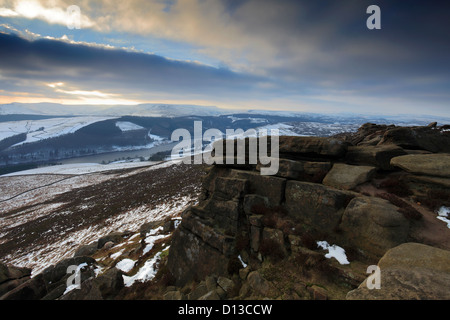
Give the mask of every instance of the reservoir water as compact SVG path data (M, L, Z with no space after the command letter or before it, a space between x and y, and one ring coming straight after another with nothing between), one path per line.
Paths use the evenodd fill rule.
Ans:
M149 148L133 150L118 151L98 154L87 156L72 158L70 159L58 160L58 163L64 164L85 163L109 163L111 162L129 159L134 159L142 157L146 160L152 155L161 152L166 151L170 151L178 142L164 144Z

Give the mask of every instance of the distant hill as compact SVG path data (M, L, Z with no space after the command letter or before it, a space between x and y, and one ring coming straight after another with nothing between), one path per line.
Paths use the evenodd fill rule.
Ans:
M131 105L101 105L97 106L87 105L66 105L51 103L37 103L33 104L19 103L8 104L0 105L0 115L42 115L75 116L126 116L169 117L174 117L195 115L202 116L217 116L223 114L233 113L233 111L210 106L185 105L163 104L142 104L130 106Z
M166 117L171 118L193 116L209 116L242 115L246 117L267 117L272 116L290 118L299 118L312 119L327 123L342 122L348 123L352 122L363 123L369 122L382 123L391 123L409 125L424 125L436 121L441 125L450 123L450 117L441 117L430 115L399 114L395 115L348 113L323 113L301 112L278 110L238 109L224 109L213 106L206 106L182 104L150 104L126 105L66 105L54 103L12 103L0 105L0 122L5 121L14 121L17 119L7 120L1 120L6 116L11 117L24 116L18 120L35 120L37 116L44 117L91 116L120 117L124 116L147 117Z

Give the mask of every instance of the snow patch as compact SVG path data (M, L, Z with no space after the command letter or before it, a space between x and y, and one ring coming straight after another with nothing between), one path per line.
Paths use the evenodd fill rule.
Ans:
M95 277L97 277L103 272L105 268L100 266L96 266L96 268L94 270Z
M145 263L134 276L127 276L123 275L124 283L126 287L129 287L133 285L136 281L143 282L151 280L154 278L157 272L157 268L156 264L157 262L160 258L162 251L158 253L153 257L153 258L145 262Z
M143 127L138 125L131 122L123 121L117 121L116 123L116 127L117 127L123 132L146 129Z
M245 268L247 267L247 263L246 265L242 259L241 255L238 255L238 258L241 263L244 269Z
M450 213L450 207L447 207L443 206L437 211L439 212L437 212L439 216L444 217L448 217Z
M160 142L166 140L166 139L160 136L152 134L149 131L148 135L151 139L157 142Z
M74 285L71 285L66 287L66 289L63 294L64 295L71 291L76 290L74 289L79 289L80 287L80 285L76 285L78 284Z
M447 223L447 227L450 228L450 221L449 217L450 213L450 207L447 207L443 206L438 210L437 214L438 213L437 219L438 219L446 223Z
M117 268L122 271L126 273L133 269L136 262L136 261L129 259L124 259L122 260L116 264L116 268Z
M328 242L324 241L317 241L317 246L325 250L328 250L328 253L324 256L327 258L334 258L342 265L351 263L347 260L347 257L344 249L338 246L334 245L329 245Z
M140 236L140 233L137 233L135 234L129 238L127 242L129 242Z
M175 218L171 219L174 221L174 229L177 229L180 224L181 224L182 220L181 218Z
M112 259L116 259L120 256L121 256L124 250L121 250L115 253L111 254L110 258Z
M156 235L158 232L163 230L163 227L161 226L158 227L149 231L146 236L148 237L151 236Z
M146 246L143 251L143 255L144 255L151 251L156 241L160 239L163 239L169 236L170 235L156 235L156 233L157 233L163 229L161 226L157 228L149 231L149 234L148 232L144 241L146 244Z

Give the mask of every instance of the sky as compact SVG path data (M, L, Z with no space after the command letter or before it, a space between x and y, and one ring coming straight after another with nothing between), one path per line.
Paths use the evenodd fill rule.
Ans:
M450 117L450 1L350 0L132 0L123 1L105 0L0 0L0 104L15 102L31 103L48 102L77 105L131 105L143 103L164 103L200 105L231 109L258 109L306 112L375 114L419 114ZM380 7L381 29L369 29L366 24L373 12L366 13L370 4Z

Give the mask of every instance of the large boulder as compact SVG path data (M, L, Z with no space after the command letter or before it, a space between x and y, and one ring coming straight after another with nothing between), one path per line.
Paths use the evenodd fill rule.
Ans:
M221 177L217 177L215 180L215 189L214 196L221 200L238 200L244 197L247 192L248 188L248 181L244 179L229 178Z
M244 213L248 215L252 214L256 206L257 207L269 207L269 201L267 197L263 197L255 194L249 194L244 197L243 206Z
M423 150L431 152L450 152L450 135L448 131L448 125L438 126L435 121L427 126L405 127L398 127L394 125L379 125L371 123L367 123L361 126L356 133L344 135L345 140L356 146L395 145L410 150Z
M17 287L23 283L29 280L31 275L31 269L27 268L22 268L13 266L9 266L0 262L0 296Z
M92 266L96 265L96 261L94 258L86 256L79 256L71 258L65 259L61 261L54 265L47 267L42 273L46 283L52 284L56 283L60 280L67 275L67 271L69 266L78 266L84 264L89 265L87 266Z
M408 172L418 174L424 175L437 176L446 178L450 178L450 154L414 154L412 155L407 155L396 157L391 160L391 165L402 169Z
M69 266L75 266L86 265L87 268L83 268L80 274L82 282L94 276L93 268L97 262L92 257L80 256L62 260L55 265L52 265L48 267L41 273L30 279L28 269L19 269L15 270L15 276L20 276L17 280L24 280L17 286L3 295L0 299L3 300L31 300L48 299L53 300L61 296L65 291L67 284L67 280L70 275L67 271Z
M375 145L379 143L383 137L386 130L396 127L393 125L380 125L372 123L367 123L358 128L356 133L352 134L348 139L353 145Z
M315 161L295 160L283 159L279 159L279 169L275 176L281 177L286 179L299 180L313 182L320 182L326 174L331 168L331 163L328 161L320 161L322 162ZM260 169L259 164L256 169Z
M355 197L348 205L342 217L340 228L343 232L342 238L348 245L364 252L369 257L379 258L388 250L402 243L406 242L409 231L409 221L398 211L398 208L386 200L374 197Z
M188 295L188 300L197 300L208 293L209 291L205 281L201 281Z
M267 245L268 243L272 243L274 244L269 246L270 250L275 250L278 252L271 252L269 253L277 256L281 256L279 255L285 256L287 253L285 246L284 240L284 236L282 231L278 229L274 229L265 227L262 232L262 243Z
M0 284L5 282L9 280L17 279L31 275L31 269L12 266L9 266L5 264L0 262Z
M240 206L239 202L235 201L223 201L214 197L207 201L202 210L194 209L193 212L200 212L205 211L201 215L212 221L215 228L219 228L227 231L231 234L236 234L239 220Z
M42 274L38 274L38 275L30 279L11 290L6 293L0 297L0 300L39 300L47 294L47 284Z
M128 233L120 232L111 232L111 233L105 236L101 237L98 241L98 249L100 249L108 242L118 243L122 241L123 241L124 236L128 235Z
M80 246L75 252L74 255L74 257L87 256L91 256L96 253L98 249L98 244L96 240L95 242L94 242L90 244Z
M425 197L430 201L430 195L435 195L440 198L450 190L450 178L446 178L433 176L417 175L412 174L408 174L404 176L403 180L406 185L411 192L420 199ZM438 201L441 202L436 205L444 205L443 201Z
M389 250L379 261L378 266L380 269L380 289L369 289L366 282L372 279L367 279L356 289L349 292L346 298L350 300L450 300L450 294L449 288L450 278L450 251L445 250L417 243L405 243Z
M215 184L214 193L199 206L190 210L206 220L211 220L215 227L222 229L227 230L231 233L235 234L237 230L239 214L241 213L242 209L241 203L248 189L248 181L245 179L237 179L221 177L217 177L215 180Z
M280 205L283 199L286 180L282 178L270 176L264 176L257 172L252 172L237 170L231 170L230 178L235 179L241 179L248 180L248 193L253 193L267 198L270 205L275 206Z
M430 125L425 127L397 127L387 130L384 134L382 139L379 143L379 145L388 144L395 144L405 149L409 149L418 150L416 149L426 150L432 152L450 152L450 136L448 132L442 131L434 126Z
M376 172L376 168L371 166L357 166L344 164L340 163L336 163L328 173L323 180L323 184L329 186L344 190L349 190L353 189L357 186L370 180Z
M235 286L235 282L230 279L222 276L217 279L217 285L227 294L231 294L232 291Z
M379 145L375 146L353 146L349 147L346 156L346 160L348 164L365 165L374 166L379 168L383 170L393 170L394 168L390 162L392 158L403 155L407 154L403 149L395 145Z
M164 220L155 220L157 221L152 221L145 223L142 225L141 225L139 230L141 238L142 237L146 237L147 234L152 230L164 225ZM118 241L122 240L121 239L121 237L117 237ZM111 240L109 239L104 239L107 240Z
M340 158L344 156L347 149L348 143L338 139L322 137L309 137L287 136L281 136L279 139L279 151L280 155L290 155L294 157L303 156L315 158Z
M214 225L212 225L210 220L206 220L199 217L192 213L185 215L180 226L181 228L186 230L198 237L200 239L207 245L216 249L220 252L226 255L230 253L230 243L233 241L234 237L225 234L226 230L219 228Z
M111 268L101 275L95 278L91 278L83 282L80 289L75 289L67 293L59 299L63 300L110 300L115 298L115 297L124 286L123 276L123 272L115 268Z
M206 228L203 232L203 238L211 237L206 241L217 242L213 247L196 234L190 230L185 228L186 222L189 218L188 216L174 232L168 258L168 268L171 274L175 277L177 286L182 286L195 279L203 279L207 276L212 274L219 275L227 275L229 258L224 255L222 249L217 247L224 244L214 235L216 234L206 230L213 231Z
M251 299L255 300L263 298L276 299L280 294L280 292L276 286L270 281L264 278L259 271L252 271L247 275L247 280L244 284L241 289L241 296L245 290L247 295L249 295Z
M352 192L337 190L320 184L296 181L288 181L286 185L285 199L286 199L285 205L289 215L296 220L301 221L317 231L325 233L333 231L340 221L343 211L349 202L356 194Z

